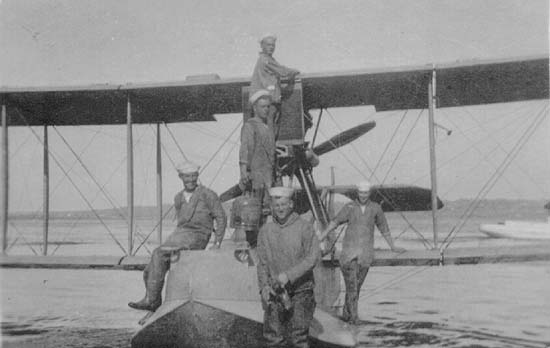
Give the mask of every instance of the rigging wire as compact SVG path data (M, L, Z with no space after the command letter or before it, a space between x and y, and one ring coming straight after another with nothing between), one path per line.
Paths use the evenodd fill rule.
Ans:
M145 237L138 247L136 249L134 253L136 255L139 250L146 242L150 237L152 234L152 233L156 231L158 227L166 217L171 212L174 207L172 204L169 209L163 214L162 219L160 219L153 228Z
M477 145L485 141L487 139L482 138L474 142L470 142L471 144L467 148L460 152L456 154L452 157L443 162L439 162L437 168L438 170L442 169L455 162L455 160L463 155L472 149ZM516 118L502 127L501 127L499 131L502 131L514 125L514 123L519 122L524 123L524 121ZM413 181L413 183L417 183L428 176L430 174L426 174ZM454 125L465 138L469 140L466 136L464 131L462 130L453 123ZM456 185L451 185L451 187L443 194L444 196L452 190ZM515 130L519 129L516 126Z
M418 122L425 109L421 109L413 125L410 129L401 146L401 147L398 152L387 171L381 183L381 184L385 184L386 180L398 159L407 142Z
M102 224L106 229L110 236L126 255L127 252L124 248L116 238L110 229L99 215L91 205L87 199L84 194L78 187L74 181L68 175L67 177L73 186L97 218ZM22 113L17 109L16 110L18 115L26 124L33 133L39 142L44 146L44 145L39 135L29 126L28 122ZM54 161L63 172L66 176L67 174L65 170L60 163L54 154L48 148L48 152Z
M475 142L472 141L463 133L458 125L451 120L448 120L453 124L455 128L459 130L460 134L462 134L466 140L472 144L472 145L458 155L453 158L455 158L467 152L473 148L478 154L482 156L482 158L480 161L486 160L488 164L490 164L493 168L497 168L499 166L493 162L493 158L487 155L497 149L498 147L492 150L488 153L483 153L483 151L479 149L478 145L488 140L483 136L479 141ZM507 127L516 123L517 122L522 124L526 121L520 118L515 119L517 120L513 120L503 127L501 130ZM511 188L515 187L505 176L504 179L509 184ZM515 127L514 132L521 130L519 127ZM448 190L450 190L456 186L452 184L452 187ZM506 150L502 149L506 154ZM439 170L442 167L438 167Z
M242 119L241 120L226 138L214 153L207 162L201 169L199 173L200 174L204 173L203 172L208 166L216 156L231 138L236 131L240 128L243 122ZM234 142L232 149L238 144L238 142Z
M547 107L546 105L540 112L535 119L527 128L520 138L499 166L484 185L473 201L461 216L459 222L452 228L450 232L443 241L441 250L447 249L463 226L479 205L481 199L483 199L490 191L494 186L500 177L530 138L534 132L546 116L545 110Z
M395 128L393 133L386 145L376 164L373 169L369 178L369 180L371 180L379 166L381 162L389 148L395 137L407 114L409 110L407 108L403 114L398 124Z
M472 120L477 124L477 126L483 130L493 142L497 144L498 148L504 152L506 152L506 150L501 144L493 135L493 133L484 128L482 124L480 124L478 120L472 115L470 111L466 108L464 111L469 117ZM518 169L531 181L531 183L540 188L537 182L533 178L530 174L530 173L520 166L514 166ZM509 184L511 184L506 178L505 179Z
M423 243L425 248L429 249L433 248L431 244L412 224L401 211L396 211L403 219L408 225L411 229L414 232L421 238L421 242ZM350 160L340 148L336 148L340 153L353 168L362 176L367 179L366 175L355 165L355 163ZM368 164L359 153L353 143L350 144L357 155L358 155L362 162L373 175L378 181L378 179ZM331 118L336 125L338 126L337 122L328 109L326 109L327 113ZM389 198L383 195L383 198L392 206L396 207ZM328 138L325 134L321 131L322 135Z
M225 165L225 164L236 147L237 143L234 143L221 164L218 169L214 176L210 182L208 187L210 188L214 182L217 178L222 169Z
M19 230L13 222L9 221L9 223L16 231L19 235L10 245L6 250L6 252L14 246L17 241L17 240L20 236L27 247L28 246L35 255L39 255L38 254L32 246L30 242L25 238L23 233Z
M183 158L187 161L189 161L189 160L183 151L179 144L176 140L174 136L167 123L163 122L164 125L166 129L167 129L170 136L174 142Z
M94 176L89 169L78 156L74 150L67 141L65 137L60 133L56 126L53 126L53 128L58 135L62 140L67 147L75 157L81 166L92 180L94 184L98 187L100 191L108 201L114 209L114 210L123 220L127 220L127 217L122 213L121 208L115 201L114 197L111 197L110 195L97 180ZM136 226L136 235L140 235L138 228L140 227ZM69 178L67 172L67 178Z
M367 292L363 292L359 297L360 300L372 297L384 290L388 288L396 285L408 279L413 276L417 275L422 272L426 271L428 269L432 268L432 266L427 266L419 267L414 270L406 272L397 276Z
M10 155L10 159L13 159L17 153L22 149L27 142L31 139L32 135L33 134L29 133L26 138L25 138L23 142L21 142L15 150Z
M427 149L425 145L421 145L409 149L401 154L405 156L418 153L421 150ZM413 180L412 183L417 183L426 177L429 176L429 173L426 174L421 176L417 179ZM465 134L473 130L477 130L477 127L472 127L462 130L461 133ZM439 144L442 144L450 141L450 137L446 137L441 140L439 140ZM493 119L489 119L486 123L494 123L494 119L500 119L502 115L499 115ZM385 165L390 162L389 160L387 161L382 161L381 165ZM437 109L441 111L445 109ZM439 167L439 162L438 164L438 169Z
M527 128L512 149L504 159L492 175L483 186L473 202L469 205L457 224L453 228L447 237L444 241L445 242L454 231L456 227L460 224L459 230L463 227L466 221L478 205L477 198L483 195L480 199L484 197L492 188L496 183L507 167L512 163L512 159L516 156L527 141L536 129L532 127L538 122L536 118L540 116L544 116L544 110L542 110L541 114L536 116L532 123ZM545 118L541 117L540 122ZM527 135L530 131L531 135Z
M80 214L65 233L62 242L66 240L70 232L74 231L73 230L81 219L84 218L84 215ZM117 167L111 172L110 176L106 179L104 184L101 186L104 188L114 175L120 168L124 163L123 161L120 161ZM100 191L96 191L94 196L91 201L93 204L98 197L99 197ZM57 250L61 245L62 244L58 244L56 248L52 251L52 255L54 255Z

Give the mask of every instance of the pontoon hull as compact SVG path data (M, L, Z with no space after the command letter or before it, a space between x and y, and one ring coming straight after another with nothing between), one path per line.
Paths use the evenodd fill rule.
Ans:
M256 268L237 261L233 255L233 249L214 251L192 251L182 253L180 259L171 265L166 286L166 300L158 310L146 320L143 326L132 339L132 347L257 347L262 346L262 333L263 311L261 305L257 282ZM324 306L318 305L310 329L310 337L314 347L353 347L356 343L354 333L340 320L323 310ZM320 267L316 272L320 277L318 284L321 291L316 297L319 304L324 301L333 301L339 290L339 284L334 284L334 269Z
M262 324L258 322L197 301L188 301L171 311L158 318L138 332L132 339L131 346L135 348L154 347L169 348L173 347L200 348L218 347L223 348L254 348L263 346L262 335ZM310 337L312 347L349 347L350 340L344 345L339 345L322 341ZM313 325L320 326L319 322L314 321Z

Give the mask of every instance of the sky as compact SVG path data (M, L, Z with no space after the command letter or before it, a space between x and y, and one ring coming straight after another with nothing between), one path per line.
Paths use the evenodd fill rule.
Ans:
M46 86L179 81L190 75L216 73L222 77L250 76L259 49L257 40L262 33L273 32L278 36L275 58L305 73L404 66L478 59L493 59L548 55L548 1L475 0L359 1L150 1L69 1L1 0L0 8L0 86ZM436 113L436 122L454 131L449 137L441 129L437 134L438 187L442 199L474 198L479 193L529 128L541 113L543 118L504 173L487 194L487 198L530 199L550 199L550 132L547 101L538 101L440 109ZM419 110L378 112L372 107L330 109L321 122L320 140L362 122L376 120L377 127L358 141L323 157L314 174L318 183L329 183L330 167L334 165L337 183L353 183L367 177L375 183L401 183L429 187L427 140L427 112ZM96 208L110 208L112 204L126 205L125 127L116 126L93 127L62 127L50 129L52 210L88 209L83 196ZM206 167L201 175L201 182L219 192L235 183L238 177L237 156L240 115L217 115L218 122L174 124L162 128L164 180L164 202L169 203L180 186L171 161L180 162L182 155L172 139L172 134L186 156ZM42 128L11 127L10 132L10 211L40 210L42 198L42 152L40 141ZM154 128L134 125L136 205L155 205L155 183ZM80 154L86 169L76 162L64 139ZM68 170L77 189L63 175ZM97 193L101 185L110 198Z

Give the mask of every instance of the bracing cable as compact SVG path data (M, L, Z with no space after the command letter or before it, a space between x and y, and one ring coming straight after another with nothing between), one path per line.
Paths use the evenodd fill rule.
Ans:
M512 163L512 161L527 142L543 120L546 115L546 111L547 105L540 112L535 119L527 128L511 150L499 166L483 186L480 191L476 196L474 200L467 208L460 218L458 223L453 227L442 243L442 250L446 250L478 206L481 200L487 195L503 173L506 168Z
M108 233L115 242L126 255L127 253L124 248L110 229L100 216L95 210L82 191L78 187L72 178L68 176L65 170L60 163L54 154L48 148L48 152L51 157L61 170L67 177L70 182L81 197L91 210L92 212L100 222L104 226ZM22 113L17 109L16 110L18 115L26 124L33 133L39 142L44 145L42 140L38 134L30 127L26 119Z
M421 238L421 241L424 245L426 249L431 249L432 247L431 243L417 230L401 211L398 211L399 215L401 216L411 229L414 232ZM357 166L354 162L350 160L340 148L336 148L340 153L353 168L362 176L367 180L367 177ZM373 173L374 177L378 180L376 176L368 164L364 159L359 153L353 143L350 144L363 163L371 173ZM393 202L388 198L390 197L382 196L390 205L394 206ZM327 113L331 118L335 124L337 124L335 119L329 111L330 110L326 109ZM323 136L327 136L322 132Z

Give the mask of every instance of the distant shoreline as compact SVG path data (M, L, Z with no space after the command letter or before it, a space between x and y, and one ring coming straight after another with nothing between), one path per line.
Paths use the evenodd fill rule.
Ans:
M530 210L544 212L544 206L549 200L502 199L486 199L480 201L475 214L483 216L488 212L492 212L496 209L501 210ZM65 219L96 219L96 214L90 210L82 210L78 211L50 211L49 218L62 220ZM465 210L473 201L472 199L459 199L451 201L444 201L444 207L440 211L441 213L461 211ZM114 219L112 220L126 219L127 210L126 206L119 209L98 209L94 211L103 219ZM135 206L134 211L135 219L158 219L158 208L155 206ZM36 212L13 212L8 215L9 219L17 220L34 219L42 219L42 213ZM172 209L172 205L164 204L162 209L164 214ZM346 202L335 202L335 208L337 212ZM227 202L223 205L229 213L231 202ZM169 212L164 219L173 219L173 212ZM426 212L415 212L421 214Z

